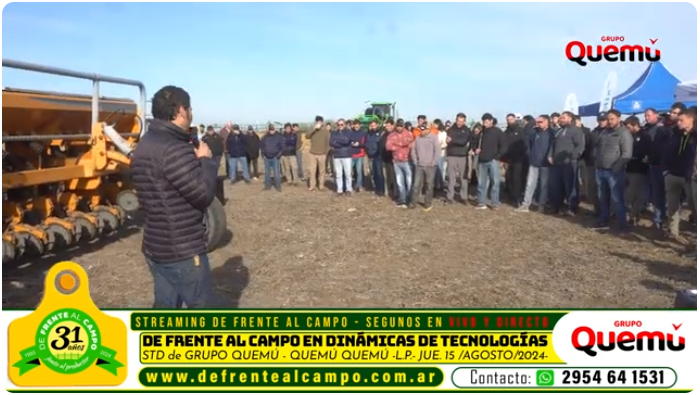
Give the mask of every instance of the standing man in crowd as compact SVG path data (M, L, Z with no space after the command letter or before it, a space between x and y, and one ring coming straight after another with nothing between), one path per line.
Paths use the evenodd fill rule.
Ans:
M287 185L296 185L299 178L297 168L297 156L298 136L293 132L291 124L288 123L284 125L284 148L281 159L282 172L287 181Z
M344 194L348 196L352 195L352 147L351 132L346 127L345 121L342 118L337 121L337 129L330 135L330 145L333 151L333 163L335 174L335 180L338 197Z
M354 170L356 179L354 189L358 192L362 192L364 184L364 158L366 154L365 149L367 134L362 128L359 120L352 120L352 129L350 134L352 149L352 167Z
M615 212L618 223L618 230L622 232L627 231L627 221L624 195L625 185L625 172L626 166L633 154L633 137L621 122L621 114L617 109L613 109L608 112L608 128L598 136L596 144L596 175L599 192L600 214L597 228L605 228L609 226L611 204Z
M224 144L224 165L226 172L227 178L230 178L228 162L229 164L229 157L230 159L226 146L226 142L228 137L232 130L231 126L231 122L229 120L224 127L220 129L219 134Z
M297 150L296 154L297 172L298 179L304 182L306 181L308 168L305 161L304 148L308 153L308 144L306 141L306 134L300 131L300 126L295 122L292 126L292 131L297 137Z
M263 157L265 174L264 179L264 190L270 190L272 185L271 181L271 177L274 177L275 183L275 189L279 192L281 192L281 182L280 159L282 157L285 147L285 139L275 128L271 123L268 127L268 131L263 137L261 141L261 153Z
M309 147L309 157L308 155L309 167L308 173L309 177L309 191L314 191L317 187L319 191L325 190L326 157L330 147L330 131L324 127L324 119L320 116L316 116L315 120L315 124L312 130L308 133Z
M687 109L677 116L677 127L670 132L664 151L662 162L665 178L666 198L668 206L669 225L667 237L680 241L684 241L680 235L680 222L681 200L684 192L691 200L693 195L691 183L697 155L696 124L697 111Z
M551 187L551 204L554 212L570 215L575 215L579 205L577 169L578 164L585 147L585 138L583 132L573 124L573 113L566 111L559 118L559 128L556 132L549 156L551 166L549 183ZM564 201L568 199L568 209L564 209Z
M506 134L507 145L506 152L502 159L507 165L505 180L510 199L516 208L520 206L523 197L525 185L525 179L527 176L528 141L528 137L518 123L515 115L511 113L507 115L506 119L507 123Z
M412 170L409 162L410 156L410 152L414 139L413 135L409 130L404 128L404 123L400 118L396 123L396 131L388 135L386 149L392 152L394 171L396 175L396 184L398 195L397 202L397 206L401 208L407 208L409 193L412 188Z
M582 170L583 174L583 186L585 191L587 202L593 206L594 210L594 216L599 217L599 209L598 188L596 179L595 148L598 136L608 127L607 118L607 113L600 113L597 118L597 127L588 133L584 133L584 153L582 154L584 166Z
M245 137L246 147L246 160L248 167L253 179L257 181L259 177L259 165L258 165L260 153L260 138L254 130L252 125L248 125Z
M415 177L413 185L412 197L408 208L415 208L420 195L423 193L423 188L425 187L423 207L424 205L424 211L430 211L432 208L432 202L434 190L434 183L437 165L440 158L441 147L437 135L431 133L429 128L423 127L419 136L415 140L412 145L411 152L411 159L415 166Z
M370 162L370 172L372 177L373 191L378 196L384 196L385 192L385 181L383 172L382 149L380 146L382 138L382 134L378 127L378 123L375 119L370 122L365 146L367 155Z
M232 130L226 141L226 145L229 156L229 161L228 165L229 171L229 179L232 185L237 181L238 165L240 165L246 185L250 183L250 177L247 158L247 138L242 135L238 125L233 125Z
M455 189L459 176L463 174L467 168L468 149L472 134L466 124L466 115L460 112L456 117L455 123L447 130L445 139L446 145L445 151L447 166L447 184L446 203L453 204L455 195ZM468 201L468 182L465 180L461 182L460 195L466 205Z
M200 308L215 307L212 277L207 251L204 221L207 209L215 198L217 168L208 145L204 142L194 149L190 142L189 128L192 121L192 110L189 94L180 87L166 86L154 94L151 112L154 119L150 121L148 132L143 135L132 156L133 181L145 219L142 249L153 278L154 290L154 309L182 308L184 303L189 308Z
M386 194L392 199L397 199L396 176L393 165L393 152L388 149L387 148L388 137L395 133L395 122L392 118L385 121L383 130L380 139L379 146L383 169L383 174L385 182Z
M495 126L495 118L489 113L482 115L483 130L481 133L481 148L476 151L479 157L478 172L478 203L475 209L484 210L487 208L486 202L489 185L491 190L491 208L496 211L500 205L500 160L507 150L507 142L505 134L499 128Z
M528 137L528 138L534 133L537 126L536 121L534 117L530 115L525 115L523 118L523 131Z
M633 226L636 226L644 209L648 203L649 183L649 174L648 157L651 141L648 135L642 129L639 119L635 116L630 116L624 120L624 125L631 134L633 139L632 157L627 164L626 171L626 185L625 196L626 204L629 209L630 221Z
M645 109L645 119L646 123L642 131L649 136L650 142L648 157L651 200L654 208L654 216L653 220L655 228L660 231L663 229L663 225L666 218L666 206L665 185L662 165L663 150L665 146L668 133L662 125L658 112L654 108ZM677 110L672 107L672 112Z
M224 150L224 142L219 134L216 133L214 127L209 125L205 134L202 139L209 147L211 151L213 160L216 164L218 169L221 163L222 158Z
M529 166L525 192L522 205L515 211L520 212L529 212L535 191L539 190L539 195L537 200L539 212L544 214L548 196L548 186L549 170L550 164L548 160L548 154L556 133L549 125L550 117L545 114L539 116L536 120L536 127L532 133L528 137Z

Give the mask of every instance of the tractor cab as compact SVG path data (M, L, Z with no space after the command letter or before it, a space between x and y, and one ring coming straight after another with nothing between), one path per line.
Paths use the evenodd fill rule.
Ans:
M365 117L376 118L380 120L386 120L390 116L392 116L393 103L371 103L369 107L365 111Z

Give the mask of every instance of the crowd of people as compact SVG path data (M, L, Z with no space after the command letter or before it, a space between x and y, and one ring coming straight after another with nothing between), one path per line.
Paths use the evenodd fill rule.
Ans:
M326 180L334 180L337 196L346 196L365 191L389 197L401 208L416 208L420 202L425 211L432 210L434 193L444 194L444 204L469 203L469 184L476 184L476 210L497 210L501 205L501 189L505 192L503 200L513 205L516 212L525 213L536 207L539 212L572 216L579 215L579 204L584 198L591 204L598 219L597 228L608 228L612 219L616 219L616 231L624 232L637 225L644 210L652 209L654 226L666 237L680 239L680 214L682 202L686 200L692 208L691 220L696 221L696 109L676 102L669 113L661 114L651 107L645 111L643 121L635 115L625 118L615 109L599 115L594 130L583 126L580 117L570 112L521 117L508 113L505 130L500 129L495 118L489 113L484 114L479 122L468 127L466 114L458 113L453 122L436 119L429 124L426 116L418 115L415 127L402 119L369 122L368 126L355 119L338 119L334 125L317 116L311 130L301 130L298 124L286 124L280 132L272 124L261 138L250 125L244 134L237 125L229 124L217 133L211 126L202 139L210 144L216 162L225 155L230 182L236 182L239 167L246 183L259 177L258 156L263 160L264 189L281 191L283 179L290 185L306 184L309 191L324 191Z

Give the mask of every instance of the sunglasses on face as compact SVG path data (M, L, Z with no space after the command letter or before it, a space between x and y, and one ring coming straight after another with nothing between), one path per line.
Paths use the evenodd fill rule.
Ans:
M344 127L346 125L342 123L338 123L337 126L342 127Z

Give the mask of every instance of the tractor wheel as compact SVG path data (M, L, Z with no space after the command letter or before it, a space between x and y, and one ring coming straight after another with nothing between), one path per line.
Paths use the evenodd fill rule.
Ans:
M207 251L210 252L214 250L220 246L227 231L226 213L222 204L218 199L214 199L208 208L204 219L205 231L205 235L207 242Z

